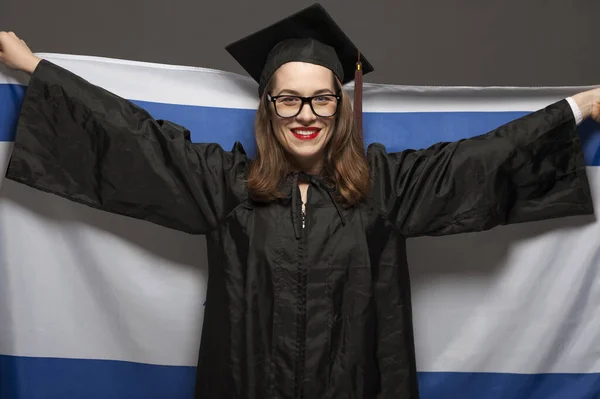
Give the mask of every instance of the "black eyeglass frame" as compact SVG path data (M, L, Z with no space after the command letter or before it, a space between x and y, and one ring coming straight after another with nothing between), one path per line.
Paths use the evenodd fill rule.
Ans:
M339 94L320 94L312 96L306 97L288 94L273 96L269 93L267 93L267 101L272 102L274 106L276 114L282 118L292 118L297 116L303 109L305 104L308 103L313 113L314 114L319 117L331 117L337 114L342 96ZM276 103L277 99L282 97L289 97L296 98L301 100L301 105L298 110L296 114L289 116L283 116L279 114ZM321 115L316 112L313 107L312 100L318 97L333 97L337 99L336 107L335 111L330 115Z

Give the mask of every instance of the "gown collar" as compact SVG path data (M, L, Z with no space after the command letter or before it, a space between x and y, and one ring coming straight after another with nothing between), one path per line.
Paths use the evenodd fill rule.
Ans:
M302 204L300 190L298 186L299 182L303 180L327 193L327 196L336 209L337 212L343 225L346 225L346 220L342 211L339 205L336 201L334 195L336 191L335 183L330 179L322 176L310 174L305 172L294 172L289 174L285 185L291 194L291 202L292 222L296 238L299 239L302 237L302 224L301 220L302 216Z

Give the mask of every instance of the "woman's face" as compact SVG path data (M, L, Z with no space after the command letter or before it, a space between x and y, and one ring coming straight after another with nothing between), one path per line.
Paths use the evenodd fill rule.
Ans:
M335 116L322 117L315 114L308 103L303 104L301 111L294 117L281 117L275 111L275 105L271 103L272 124L276 137L296 166L309 173L318 173L323 165L326 146L333 133ZM336 95L333 74L328 68L308 63L296 62L290 62L281 66L274 74L274 85L270 93L272 97L285 95L309 97L319 95L315 100L316 111L322 115L328 115L329 110L335 110L337 100L325 95ZM293 98L284 96L277 101L277 109L280 114L287 116L297 109L299 102Z

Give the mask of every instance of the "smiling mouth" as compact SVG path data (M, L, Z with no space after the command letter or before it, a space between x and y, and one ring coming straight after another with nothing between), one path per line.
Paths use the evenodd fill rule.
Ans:
M312 140L316 138L322 130L318 128L294 128L296 129L291 129L292 134L297 138L301 140Z

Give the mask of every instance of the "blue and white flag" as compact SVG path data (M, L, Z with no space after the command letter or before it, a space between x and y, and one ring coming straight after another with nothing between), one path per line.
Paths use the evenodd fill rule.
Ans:
M0 399L29 398L151 398L192 399L208 274L204 238L175 231L146 222L103 212L4 179L0 184ZM427 237L408 240L420 392L423 399L550 399L600 398L600 223L593 217L573 217L497 228L491 231L437 238ZM258 101L256 83L249 78L221 71L90 57L42 54L39 55L147 109L155 118L171 120L190 129L194 142L216 142L229 150L239 140L250 155L254 155L253 122ZM395 151L474 136L590 87L534 88L468 87L416 87L364 84L364 144L376 141ZM4 177L20 108L28 76L0 68L0 172ZM588 120L579 127L593 196L600 202L600 126Z

